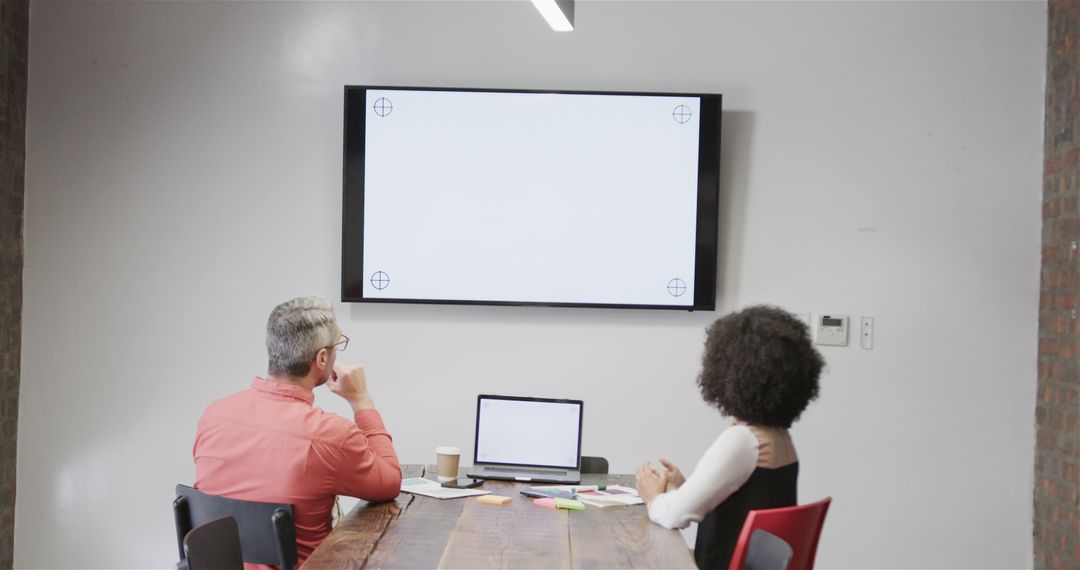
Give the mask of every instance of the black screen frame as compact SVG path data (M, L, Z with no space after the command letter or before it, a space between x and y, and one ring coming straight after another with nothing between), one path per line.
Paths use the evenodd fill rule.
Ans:
M359 85L344 87L344 102L341 300L346 302L471 305L576 307L630 309L688 310L715 310L719 221L719 191L722 103L722 94L649 92L541 90ZM368 89L387 90L552 94L666 97L697 97L700 101L698 173L695 254L695 293L692 305L651 305L645 304L537 302L529 301L377 298L363 297L363 267L366 95Z

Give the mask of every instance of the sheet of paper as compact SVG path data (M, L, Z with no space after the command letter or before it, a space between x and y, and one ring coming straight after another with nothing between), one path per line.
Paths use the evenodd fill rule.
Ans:
M479 489L456 489L443 487L438 482L422 478L408 478L401 481L401 491L419 495L431 497L439 499L449 499L490 494L490 491Z
M552 489L574 492L577 499L588 505L603 508L615 506L624 506L635 505L644 503L634 488L617 485L610 485L601 490L595 485L553 485L533 487L538 490Z

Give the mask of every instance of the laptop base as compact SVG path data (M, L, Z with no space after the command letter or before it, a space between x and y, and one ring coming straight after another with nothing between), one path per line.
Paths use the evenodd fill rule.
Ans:
M549 474L536 472L523 472L515 473L511 471L493 471L480 467L475 467L467 471L467 476L475 479L498 480L532 483L569 484L568 485L580 484L580 472L575 470L564 470L565 475L554 473Z

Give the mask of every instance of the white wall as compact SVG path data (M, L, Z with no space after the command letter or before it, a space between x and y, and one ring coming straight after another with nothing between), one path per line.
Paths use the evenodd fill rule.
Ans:
M820 567L1022 567L1031 565L1031 511L1046 8L1043 3L580 3L575 32L551 33L528 2L264 3L34 2L31 12L24 321L15 553L17 567L166 567L176 560L170 505L174 483L192 481L191 447L197 418L209 401L245 387L266 366L261 331L274 304L299 293L338 296L343 84L721 92L725 95L721 282L717 313L442 306L340 305L338 314L353 342L345 358L367 364L371 386L404 462L427 462L437 444L471 445L474 394L488 392L577 397L586 400L584 452L607 455L618 473L663 454L689 469L724 423L701 402L694 383L705 325L727 310L766 301L800 312L835 312L876 317L876 347L823 348L829 364L820 396L794 430L802 458L801 500L834 497L818 559ZM320 392L316 404L345 413L336 398Z

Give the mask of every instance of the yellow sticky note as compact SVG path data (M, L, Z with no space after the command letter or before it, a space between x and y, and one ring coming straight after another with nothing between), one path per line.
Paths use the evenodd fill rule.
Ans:
M512 502L512 498L507 496L489 495L484 495L479 497L478 498L478 502L497 506L503 506Z
M561 509L576 510L584 510L585 506L582 502L572 499L566 499L556 498L555 501L556 507Z

